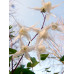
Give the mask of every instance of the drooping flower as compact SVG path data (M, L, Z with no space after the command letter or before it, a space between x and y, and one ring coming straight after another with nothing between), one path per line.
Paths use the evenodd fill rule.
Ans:
M38 33L38 35L37 39L36 44L39 44L42 39L45 41L48 39L49 40L55 43L53 38L52 37L48 32L48 28L49 29L52 27L49 25L47 26L46 27L42 29L38 28L33 28L35 27L31 28L31 29L36 32Z
M33 28L35 27L31 28L31 29L39 34L38 35L36 42L36 49L38 45L43 38L43 41L48 44L49 42L48 43L48 39L50 42L53 46L54 48L55 46L55 50L56 48L59 54L60 52L58 48L58 45L56 44L54 39L50 33L48 33L48 31L51 27L51 25L50 25L46 26L46 27L42 29L38 28Z
M31 40L31 38L28 32L30 29L24 26L20 26L19 34L15 39L15 41L20 38L25 37L26 37L29 42Z
M31 9L37 10L44 13L46 12L46 19L48 20L50 15L54 16L55 18L56 16L50 12L51 10L61 5L62 3L55 5L52 6L52 5L50 1L45 3L44 0L42 0L42 7L38 7L32 8Z
M63 21L62 23L59 19L58 21L54 23L53 21L51 24L51 28L52 30L56 30L62 32L63 34L64 28Z
M25 45L27 46L24 45L22 47L21 45L21 50L17 51L14 55L13 53L13 59L23 55L24 53L24 57L29 60L30 60L30 56L28 52L29 52L35 48L33 46L29 46Z
M40 54L48 52L46 50L45 44L44 46L43 44L43 40L41 40L38 46L37 44L37 47L35 47L37 54L37 56L40 62Z
M19 27L20 29L19 28L19 33L17 37L15 38L13 42L14 42L18 39L20 39L20 42L22 37L26 37L28 41L31 41L31 37L29 33L28 33L31 29L31 28L36 26L37 24L36 22L36 24L29 27L23 26L17 22L13 15L10 16L12 16Z

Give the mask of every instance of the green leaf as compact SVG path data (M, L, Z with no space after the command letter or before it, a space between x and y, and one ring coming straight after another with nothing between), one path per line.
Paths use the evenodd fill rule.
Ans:
M50 54L40 54L40 58L41 60L45 60L48 56Z
M60 59L60 61L64 61L64 54Z
M9 32L12 33L16 31L11 31L13 32Z
M32 64L30 61L27 65L27 67L32 67L36 66L39 62L38 63L34 57L32 58L31 56L30 60L31 58Z
M24 68L25 66L26 65L21 65L21 68Z
M9 59L9 67L10 65L10 61L12 60L12 56L10 56Z
M46 68L44 69L46 70L50 68L50 67Z
M8 36L11 38L15 37L16 36L10 35Z
M27 67L32 67L31 64L31 62L28 62L27 65Z
M50 67L46 68L45 69L46 72L52 72L48 70Z
M9 28L10 29L13 27L10 25Z
M57 74L59 73L55 73L53 74Z
M15 69L15 72L14 70L13 74L36 74L30 70L26 68L17 67L19 68ZM11 73L9 74L12 74L12 71Z
M50 71L46 70L48 71L45 72L52 72Z
M17 50L10 48L9 49L9 54L13 54L17 52Z

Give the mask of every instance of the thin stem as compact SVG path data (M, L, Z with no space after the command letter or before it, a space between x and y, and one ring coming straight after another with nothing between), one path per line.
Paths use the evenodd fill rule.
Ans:
M33 40L38 34L38 33L31 39L32 42ZM29 40L28 47L30 43L30 42Z
M43 29L45 22L46 18L46 14L44 18L44 14L42 12L44 19L43 24L41 28L42 29Z
M22 59L24 54L23 54L16 66L14 70L18 67L19 64Z
M12 57L12 74L13 74L13 55Z
M17 68L24 55L25 54L23 54L17 64L14 70ZM43 24L41 28L41 30L44 26L46 18L46 14L45 17L43 13L42 14L44 18ZM38 32L32 39L31 41L33 41L38 34ZM28 47L30 45L30 41L29 40Z

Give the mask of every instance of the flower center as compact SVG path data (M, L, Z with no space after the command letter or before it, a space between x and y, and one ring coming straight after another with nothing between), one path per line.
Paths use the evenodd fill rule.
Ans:
M19 30L19 33L22 35L24 35L26 31L25 30L23 27Z
M45 13L46 11L44 7L43 9L42 7L41 12Z

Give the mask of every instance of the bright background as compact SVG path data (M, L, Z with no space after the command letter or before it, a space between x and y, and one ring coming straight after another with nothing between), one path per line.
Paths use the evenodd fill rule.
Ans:
M23 1L19 0L16 0L18 1L14 0L15 1L12 0L11 1L11 7L10 10L11 8L12 12L16 12L13 14L16 20L22 25L24 25L28 27L33 25L37 23L40 23L36 26L40 28L41 27L43 22L43 18L42 14L38 11L32 10L34 9L29 9L29 7L33 8L34 7L41 7L41 0L28 0L30 1L26 0L21 0ZM41 61L41 63L40 64L33 68L33 71L37 74L45 74L47 73L43 70L46 68L50 67L51 73L50 74L56 73L57 72L61 72L58 74L61 74L62 70L63 72L63 67L62 63L61 63L58 61L52 59L48 59L48 57L45 61ZM64 21L64 4L61 4L60 6L51 11L51 12L57 16L57 18L61 18L61 16ZM51 31L51 35L52 33L54 38L55 36L56 42L56 43L61 44L61 47L59 48L62 48L63 51L63 41L60 41L59 38L61 38L56 35L58 35L62 37L63 37L63 34L58 32ZM64 1L62 0L45 0L45 2L51 1L53 7L53 5L56 5L60 3ZM50 24L52 22L56 22L57 20L55 17L51 16L50 17L49 21L46 21L45 26ZM16 25L13 23L16 21L14 19L10 17L10 22L8 22L12 25ZM35 51L34 51L30 53L31 56L37 58ZM24 60L20 63L26 64L28 61L29 60L23 59ZM32 39L34 37L35 33L31 32L30 32ZM35 38L32 42L32 44L34 44L36 39ZM28 41L24 42L25 46L28 42L26 42ZM47 74L49 74L48 72ZM16 30L17 32L17 29Z
M65 74L74 74L74 69L73 71L74 67L73 69L74 62L73 58L74 54L74 49L73 51L74 47L74 41L73 43L74 39L74 35L73 34L74 30L74 26L73 23L74 25L73 19L74 13L73 9L74 5L74 1L72 0L69 1L69 0L66 1L66 0L65 1ZM1 50L0 48L1 52L0 57L2 60L0 62L0 67L1 65L0 69L1 69L0 73L4 74L8 74L9 70L9 66L8 68L9 62L8 64L9 60L8 61L9 53L8 51L9 47L9 34L8 36L9 32L9 24L8 26L9 22L8 24L9 20L8 14L9 16L8 11L9 11L8 7L9 9L8 4L9 4L8 1L2 0L0 2L0 11L1 9L0 14L0 21L1 19L0 24L1 24L0 27L0 35L1 33L0 38L0 43L1 47L0 45Z

